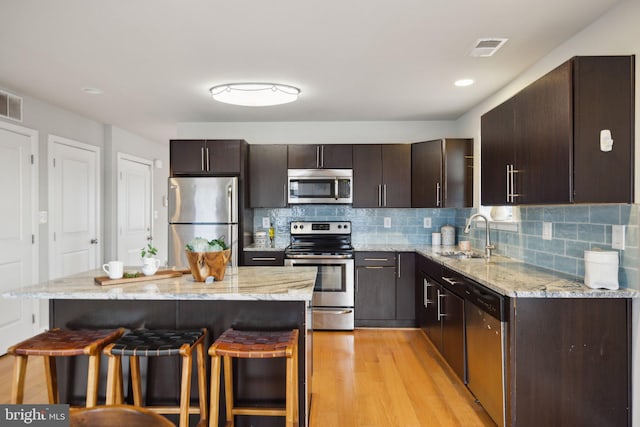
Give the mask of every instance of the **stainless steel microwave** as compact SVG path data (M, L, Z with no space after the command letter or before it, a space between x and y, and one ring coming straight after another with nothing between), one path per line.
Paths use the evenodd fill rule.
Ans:
M293 204L348 204L352 203L352 187L353 173L351 169L288 169L288 203Z

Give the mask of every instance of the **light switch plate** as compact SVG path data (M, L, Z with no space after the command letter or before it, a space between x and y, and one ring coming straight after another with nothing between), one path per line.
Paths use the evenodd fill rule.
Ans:
M423 227L426 228L431 228L432 226L432 221L430 217L424 217L423 222Z
M625 225L612 225L612 248L614 249L625 250Z
M391 218L389 217L384 217L384 228L391 228Z
M265 228L270 228L270 221L269 217L262 217L262 227Z
M550 222L543 222L542 225L542 239L545 240L552 240L552 223Z

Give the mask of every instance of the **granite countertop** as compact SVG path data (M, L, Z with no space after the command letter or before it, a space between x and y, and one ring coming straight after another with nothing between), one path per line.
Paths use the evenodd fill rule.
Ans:
M244 247L242 251L284 251L286 247L274 247L270 246L264 247L256 246L255 244L251 244L249 245Z
M103 270L94 270L58 279L42 282L36 285L7 291L0 295L4 298L80 299L157 300L240 300L311 301L317 272L317 267L239 267L237 275L226 274L224 280L207 284L200 282L195 282L190 273L180 277L147 281L118 285L99 286L93 281L96 276L104 276Z
M589 288L578 278L526 264L517 260L501 256L492 256L489 261L483 258L467 259L458 259L441 256L435 253L444 250L457 250L457 247L437 247L425 246L419 247L403 244L370 244L356 246L355 251L380 251L415 252L443 265L505 296L523 298L635 298L640 296L638 291L631 289L623 288L615 290Z

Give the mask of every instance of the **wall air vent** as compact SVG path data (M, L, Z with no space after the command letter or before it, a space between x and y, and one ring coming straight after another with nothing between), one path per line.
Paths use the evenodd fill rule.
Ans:
M22 122L22 111L23 99L15 95L2 91L0 91L0 117L2 117Z
M504 38L482 38L478 39L475 45L471 51L469 55L473 57L488 57L494 55L496 51L502 47L506 43L508 39Z

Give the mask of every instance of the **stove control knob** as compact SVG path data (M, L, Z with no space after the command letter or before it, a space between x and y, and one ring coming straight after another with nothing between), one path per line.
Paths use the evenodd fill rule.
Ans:
M294 224L293 227L295 229L299 228L297 227L299 226Z
M304 229L304 225L300 225L300 229Z
M343 228L342 227L342 225L338 224L337 227L339 229Z

